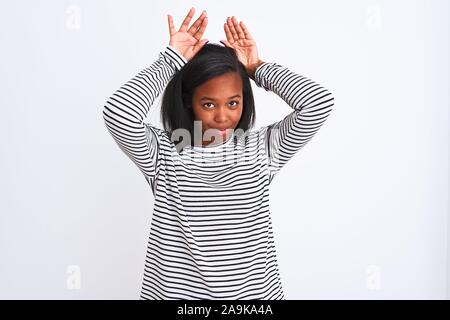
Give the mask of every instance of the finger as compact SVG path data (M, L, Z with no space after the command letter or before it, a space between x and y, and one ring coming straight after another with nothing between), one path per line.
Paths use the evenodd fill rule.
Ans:
M238 41L239 39L239 38L235 29L232 22L230 17L228 17L227 20L227 25L231 33L232 37L235 40L233 41Z
M245 39L245 35L243 31L238 23L238 22L235 16L233 16L232 19L233 25L240 40L241 39Z
M174 25L172 16L169 13L168 18L169 34L172 35L177 32L176 31Z
M227 40L230 41L234 42L234 40L232 36L232 35L227 23L224 23L224 29Z
M201 39L205 31L208 21L208 17L205 17L202 22L201 26L200 27L196 32L195 30L194 38L196 38L198 42Z
M197 20L195 22L189 29L188 32L192 35L196 34L195 33L203 22L205 17L206 17L206 11L204 10Z
M245 35L245 38L249 40L253 40L253 39L250 33L247 28L242 21L240 23L243 31Z
M186 32L186 31L193 16L195 12L195 10L193 6L189 11L189 12L185 18L179 30L179 32Z
M210 41L206 39L203 39L194 46L194 51L196 55L198 51L208 42Z
M228 41L224 40L220 40L221 43L228 47L232 47L232 46Z

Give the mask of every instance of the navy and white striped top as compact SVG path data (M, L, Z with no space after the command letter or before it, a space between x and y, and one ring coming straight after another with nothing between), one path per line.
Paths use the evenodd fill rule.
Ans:
M169 132L143 122L156 98L160 95L171 78L187 61L173 46L166 46L154 62L121 87L107 100L103 110L103 118L110 133L123 152L137 165L149 184L155 199L147 249L140 299L285 299L278 266L269 207L269 185L276 174L316 133L330 114L335 100L329 91L311 80L275 63L265 62L255 71L255 82L257 86L277 94L294 110L283 119L258 130L250 129L243 137L234 134L225 142L211 147L187 146L178 152Z

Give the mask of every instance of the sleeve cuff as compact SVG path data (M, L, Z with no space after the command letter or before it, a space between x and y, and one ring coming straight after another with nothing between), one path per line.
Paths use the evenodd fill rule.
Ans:
M262 64L256 69L255 74L255 83L257 86L262 88L267 91L271 91L270 90L268 86L270 73L271 72L269 71L275 67L281 67L279 64L270 62L265 62Z
M258 73L258 69L259 70L266 64L270 62L265 62L263 63L259 66L258 67L255 71L255 76L257 71Z
M163 51L162 50L161 54L164 58L164 59L175 71L179 71L188 61L186 59L177 49L170 45L167 45Z

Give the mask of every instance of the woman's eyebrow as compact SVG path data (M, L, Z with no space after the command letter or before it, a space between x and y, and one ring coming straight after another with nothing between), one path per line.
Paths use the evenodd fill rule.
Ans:
M199 100L201 101L202 100L211 100L215 101L215 99L213 98L207 97L203 97ZM238 94L235 95L228 98L229 99L230 99L238 97L240 98L241 96Z

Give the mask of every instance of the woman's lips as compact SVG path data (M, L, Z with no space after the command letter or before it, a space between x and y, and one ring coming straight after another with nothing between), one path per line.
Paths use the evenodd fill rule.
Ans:
M222 129L216 128L212 128L222 133L223 133L227 132L225 131L228 130L228 128Z

